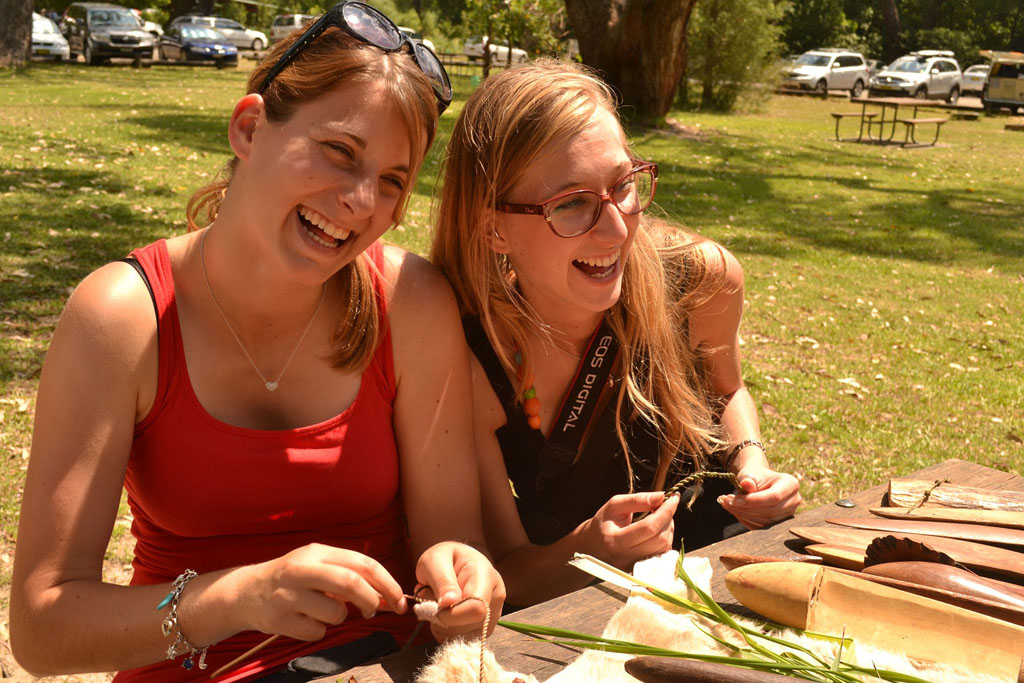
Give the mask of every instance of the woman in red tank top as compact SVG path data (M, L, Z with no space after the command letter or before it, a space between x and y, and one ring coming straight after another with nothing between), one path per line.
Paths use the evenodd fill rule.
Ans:
M401 216L452 90L434 54L406 39L386 17L363 3L345 2L332 9L304 33L279 42L249 78L248 93L234 107L228 131L234 156L219 181L197 193L189 204L190 232L136 251L132 263L114 262L89 275L72 295L61 318L43 369L12 584L11 640L18 663L37 675L118 670L118 681L198 680L274 635L274 641L217 680L250 680L271 674L304 655L360 641L364 655L379 652L377 635L402 643L415 626L405 595L421 588L438 599L442 621L431 625L436 638L479 631L487 613L500 614L505 587L482 552L479 489L471 442L469 363L454 300L445 280L424 260L376 242ZM104 583L100 568L123 486L127 490L137 544L130 587Z

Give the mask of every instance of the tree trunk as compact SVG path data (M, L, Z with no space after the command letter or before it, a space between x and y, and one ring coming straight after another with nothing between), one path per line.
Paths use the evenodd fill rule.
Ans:
M884 26L884 56L886 61L890 62L896 59L900 53L900 40L901 28L899 15L895 0L880 0L880 5Z
M20 67L27 63L31 47L31 16L33 9L33 0L0 0L0 15L3 19L0 23L0 68L11 67Z
M567 17L578 40L583 61L600 72L607 82L619 92L628 117L647 123L660 121L671 107L685 67L686 51L686 30L696 0L566 0Z

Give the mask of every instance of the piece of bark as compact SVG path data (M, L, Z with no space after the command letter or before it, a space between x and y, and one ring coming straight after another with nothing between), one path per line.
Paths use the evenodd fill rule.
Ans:
M870 512L875 515L888 518L899 519L926 519L938 521L979 524L1020 529L1024 529L1024 512L972 509L948 508L923 506L918 508L885 507L871 508Z
M649 656L640 656L626 661L624 666L627 673L643 683L780 683L792 681L792 677L717 663L686 659Z
M812 543L845 546L863 552L871 542L878 538L886 536L911 539L948 555L957 562L975 570L987 571L1008 577L1018 582L1024 580L1024 554L998 547L936 536L929 536L892 532L881 532L857 529L821 526L823 527L795 527L788 529L791 533Z
M1024 547L1024 530L1011 529L973 524L904 519L898 520L875 517L863 518L831 518L826 520L828 523L862 529L890 532L898 532L931 536L937 536L975 542L1007 546Z
M762 563L739 568L727 573L726 584L731 593L746 607L777 623L820 633L850 637L858 644L898 653L925 662L942 663L1005 681L1021 681L1023 627L823 567L800 563Z
M909 479L892 479L889 484L888 498L890 506L907 508L926 507L936 507L978 509L1024 512L1024 493L1005 490L999 491L956 485L951 483Z

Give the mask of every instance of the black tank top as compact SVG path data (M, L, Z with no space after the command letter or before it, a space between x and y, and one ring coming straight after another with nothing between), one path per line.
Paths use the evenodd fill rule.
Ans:
M507 422L495 432L501 449L508 476L514 490L521 522L531 542L540 545L551 544L569 533L595 513L611 496L629 492L629 477L624 454L615 429L615 399L609 401L601 414L594 416L594 428L577 461L567 469L553 476L547 474L541 463L551 456L552 446L541 431L530 428L516 393L478 319L466 316L463 322L467 342L482 366L495 393L503 405ZM675 520L676 548L681 537L686 538L686 548L697 548L732 534L725 528L737 521L716 503L717 496L732 491L728 482L710 479L691 511L686 510L686 503L693 494L693 488L684 492ZM634 420L623 425L632 463L635 491L652 490L661 445L651 426L644 420ZM620 378L613 377L610 391L617 392ZM632 408L624 406L623 415L632 414ZM732 532L744 529L738 525Z

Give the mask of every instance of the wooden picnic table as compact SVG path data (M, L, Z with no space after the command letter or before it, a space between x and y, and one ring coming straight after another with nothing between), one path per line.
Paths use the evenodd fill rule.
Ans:
M916 129L918 125L935 125L935 136L930 145L936 145L941 127L948 119L939 117L918 117L919 109L939 106L937 103L922 99L901 97L877 97L850 100L862 104L859 114L860 126L858 137L852 141L865 142L863 132L867 132L867 142L882 143L892 143L898 124L905 125L905 139L901 145L905 146L911 143L920 144L916 139ZM840 141L850 141L841 139L839 135L839 125L842 118L859 116L857 112L833 112L832 116L836 121L835 138ZM899 115L900 107L913 109L909 117ZM869 106L880 109L880 111L868 111ZM877 126L878 136L872 134ZM886 136L886 126L890 127Z
M710 558L713 569L712 591L716 600L730 608L743 611L724 586L725 569L717 559L725 553L773 556L791 554L803 544L787 530L791 527L824 525L826 518L866 516L869 508L881 505L887 489L887 485L880 485L848 497L853 507L844 507L831 503L800 513L791 519L764 530L752 531L687 553ZM507 618L515 621L570 629L600 635L610 618L626 601L626 591L604 584L597 584L516 612ZM505 669L532 674L542 681L561 670L580 654L578 650L536 641L527 636L498 627L486 644ZM950 479L954 484L996 490L1024 491L1024 477L956 459L951 459L907 476L917 479ZM414 674L425 661L428 653L425 648L414 648L318 681L322 683L400 683L412 680Z

